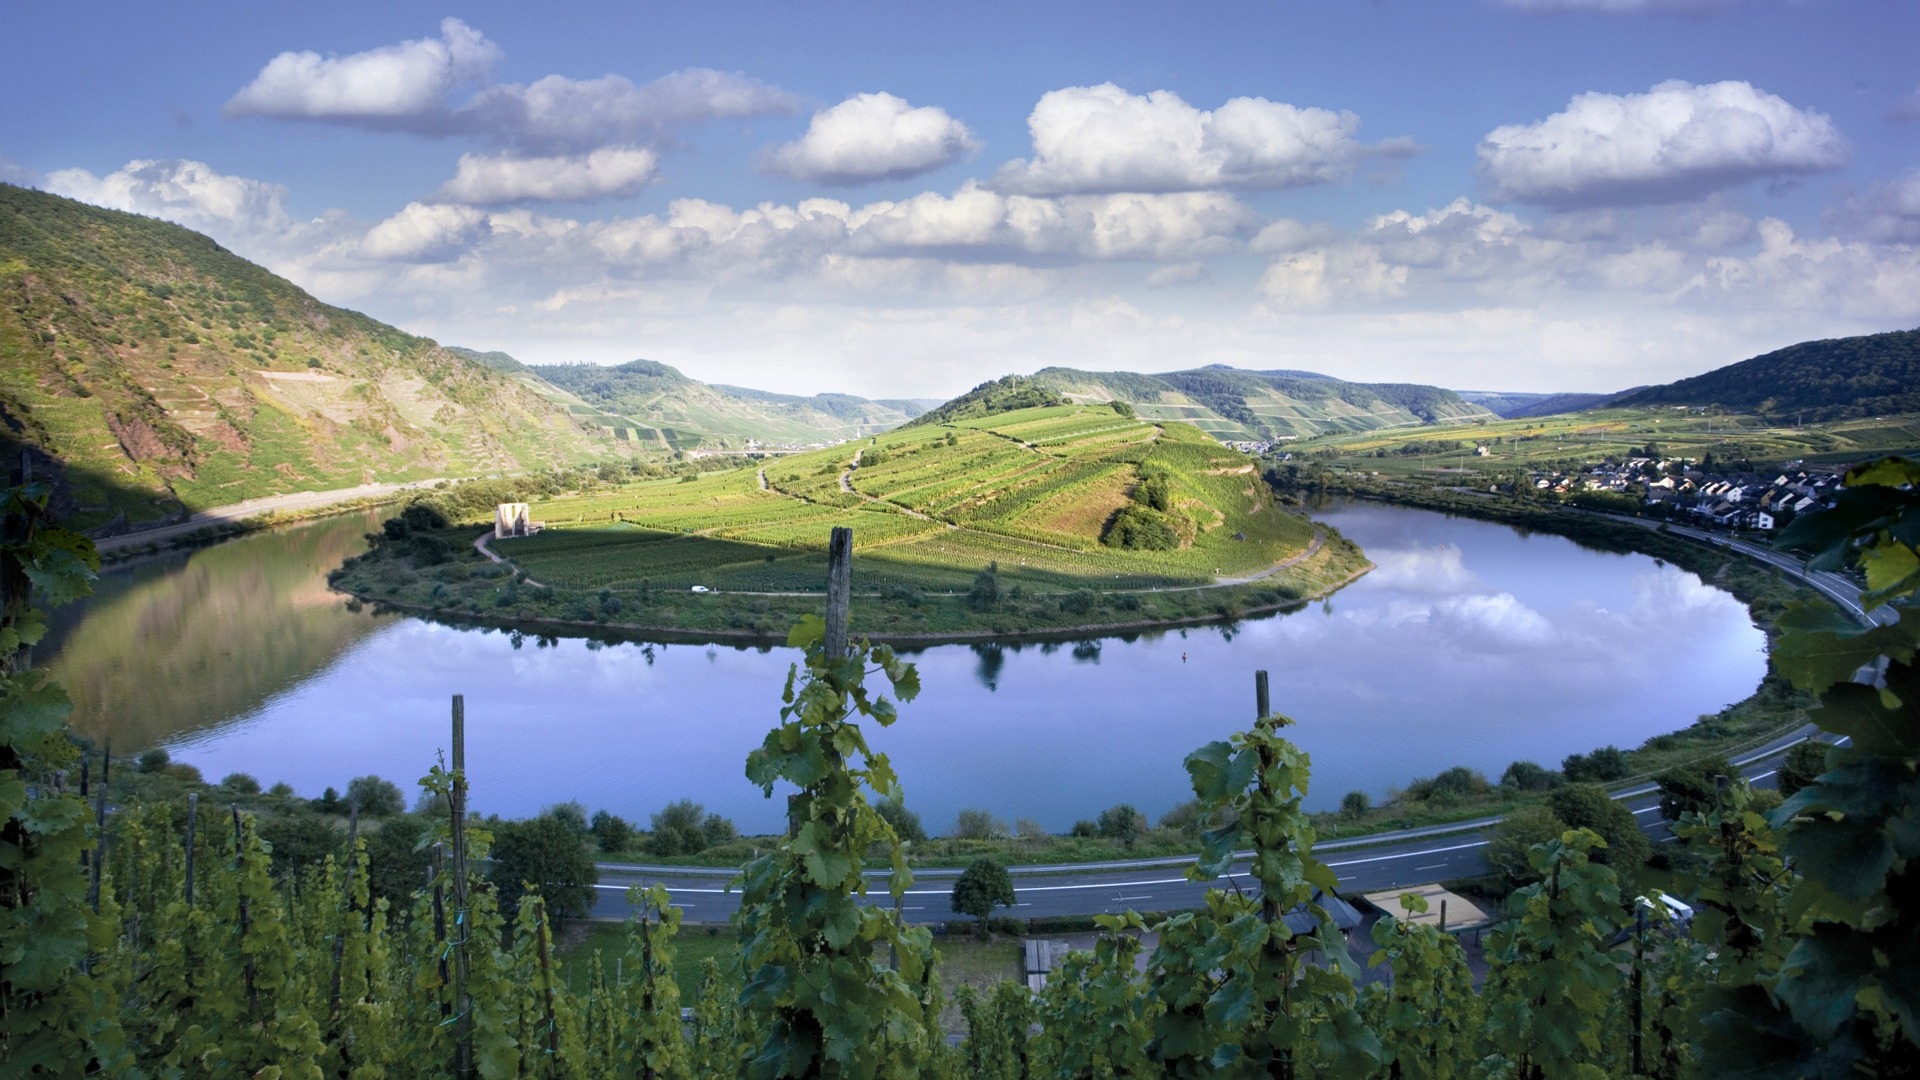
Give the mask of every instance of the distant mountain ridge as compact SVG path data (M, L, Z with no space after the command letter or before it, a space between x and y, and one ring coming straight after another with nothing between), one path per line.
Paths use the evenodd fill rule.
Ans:
M353 311L326 305L291 283L180 226L0 183L0 450L32 449L53 473L64 517L81 528L138 524L193 510L287 492L353 487L368 482L535 469L609 456L615 447L507 374Z
M1608 404L1629 407L1668 405L1721 406L1773 419L1814 422L1920 411L1920 329L1799 343L1676 382L1626 392L1609 399Z
M1128 402L1143 419L1186 421L1222 440L1267 440L1425 424L1449 424L1496 418L1493 411L1465 400L1451 390L1420 384L1350 382L1319 373L1289 370L1257 371L1214 365L1190 370L1150 375L1126 372L1096 372L1057 367L1044 368L1029 377L1034 386L1083 404L1116 400Z
M586 363L524 365L525 373L575 397L574 414L585 422L606 426L616 438L639 447L682 451L696 448L744 450L750 442L762 446L808 446L864 437L897 427L924 413L930 403L906 399L875 401L844 394L791 395L701 382L664 363L642 359L611 367Z
M1553 415L1600 407L1618 395L1612 394L1569 392L1559 393L1536 393L1462 390L1456 392L1463 399L1491 410L1505 420Z

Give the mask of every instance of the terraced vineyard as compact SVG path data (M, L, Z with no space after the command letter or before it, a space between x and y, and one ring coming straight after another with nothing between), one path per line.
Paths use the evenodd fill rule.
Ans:
M826 539L834 526L852 527L860 587L965 591L988 564L997 564L1003 584L1043 593L1082 588L1160 589L1213 584L1218 578L1255 577L1306 551L1315 531L1309 520L1278 507L1250 461L1188 425L1137 420L1104 406L1061 406L1020 411L948 425L912 428L747 468L679 481L655 481L534 504L533 516L547 526L539 536L497 543L496 549L536 582L562 589L686 589L695 585L726 591L815 591L821 586ZM1163 478L1165 512L1178 543L1161 550L1121 549L1101 541L1115 513L1137 502L1136 490L1147 475Z

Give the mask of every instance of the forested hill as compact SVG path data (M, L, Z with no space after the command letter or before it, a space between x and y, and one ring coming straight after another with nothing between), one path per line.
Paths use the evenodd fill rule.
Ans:
M978 385L968 392L922 414L910 426L951 423L961 420L978 418L1030 408L1069 404L1067 398L1041 385L1035 377L1010 375Z
M821 394L805 397L699 382L667 364L642 359L611 367L586 363L530 365L524 370L584 402L594 422L613 428L617 436L639 446L680 450L696 448L741 449L750 441L765 445L814 446L864 436L897 427L923 412L928 403L909 400L874 401L843 394Z
M1191 370L1150 375L1124 372L1093 372L1057 367L1044 368L1030 377L1033 384L1077 402L1120 400L1130 403L1142 418L1187 421L1222 439L1272 439L1420 424L1443 424L1494 418L1494 413L1445 389L1420 384L1354 383L1311 372L1285 370L1253 371L1215 365Z
M1667 405L1720 406L1771 418L1810 422L1920 411L1920 333L1920 329L1800 343L1680 381L1630 392L1611 400L1608 404L1629 407Z
M54 473L65 518L81 528L152 521L181 512L288 492L352 487L366 482L530 469L605 456L614 447L514 378L363 315L322 303L291 283L180 226L0 184L0 451L31 447Z

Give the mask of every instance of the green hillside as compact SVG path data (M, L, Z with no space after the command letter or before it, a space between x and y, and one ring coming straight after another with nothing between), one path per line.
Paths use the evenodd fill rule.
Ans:
M440 506L457 525L431 553L460 552L452 560L415 565L406 585L390 564L415 560L412 548L390 543L353 565L340 585L371 597L472 614L690 628L781 629L813 602L777 594L818 591L824 579L826 541L836 525L854 530L856 584L894 601L877 633L1007 630L1217 616L1231 597L1214 585L1254 582L1239 603L1274 605L1326 591L1367 565L1356 548L1277 503L1250 458L1224 448L1196 427L1136 420L1111 407L1066 405L1022 410L950 424L906 427L854 444L768 460L764 465L684 479L603 488L536 502L531 513L546 526L538 536L493 543L537 587L508 591L469 557L466 542L491 506L442 496ZM975 604L979 576L996 566L997 594Z
M1609 404L1630 407L1669 405L1718 406L1767 418L1797 422L1839 420L1920 412L1920 329L1845 338L1804 342L1673 383L1632 391L1613 399Z
M992 416L1021 409L1070 404L1064 396L1037 383L1032 377L1009 375L982 384L955 398L928 411L913 421L913 425L945 424Z
M354 312L331 307L190 229L0 184L0 438L9 452L24 445L35 449L57 470L68 520L83 528L143 521L272 494L349 487L369 482L529 469L608 455L615 445L499 371Z
M1222 440L1272 440L1407 426L1452 424L1495 417L1490 410L1466 401L1450 390L1415 384L1361 384L1300 371L1250 371L1216 365L1193 370L1151 375L1123 372L1093 372L1054 367L1042 369L1030 377L1032 385L1078 402L1128 401L1143 419L1185 421Z
M576 415L613 429L616 436L645 448L739 450L751 442L761 446L792 447L816 446L867 436L902 425L924 410L910 401L877 402L842 394L822 394L805 397L700 382L667 365L644 359L612 367L585 363L528 366L525 371L577 398Z

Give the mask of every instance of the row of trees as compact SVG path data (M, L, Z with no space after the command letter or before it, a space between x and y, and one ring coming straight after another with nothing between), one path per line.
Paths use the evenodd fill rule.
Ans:
M1823 695L1816 721L1852 742L1828 753L1821 776L1769 815L1742 784L1716 784L1710 807L1681 810L1677 834L1695 857L1698 918L1684 937L1633 907L1607 821L1576 823L1524 852L1533 883L1515 892L1487 946L1488 978L1477 990L1456 941L1411 919L1382 919L1368 961L1392 967L1392 981L1356 986L1357 965L1319 903L1338 883L1313 853L1314 825L1301 808L1310 765L1261 696L1253 728L1185 759L1204 828L1195 877L1213 879L1249 848L1257 890L1212 890L1204 908L1159 918L1107 916L1095 950L1073 956L1036 996L1012 982L959 1001L969 1029L958 1044L946 1038L933 942L897 914L911 880L896 831L874 802L901 796L890 762L868 748L860 721L890 724L918 691L917 673L885 647L844 646L811 617L790 638L806 655L786 684L779 722L746 763L751 783L789 789L790 838L742 867L737 965L710 967L687 1025L671 975L678 916L658 893L637 895L624 955L592 960L578 989L557 970L545 901L525 895L509 921L496 891L455 869L502 842L464 821L464 777L436 767L426 784L449 808L435 832L453 850L401 905L371 896L365 839L290 884L275 884L257 828L238 811L227 824L157 806L94 814L67 781L76 764L57 689L16 666L0 685L0 807L7 815L0 883L0 1064L9 1075L420 1076L1082 1077L1086 1075L1496 1077L1904 1075L1920 1057L1920 896L1913 875L1920 764L1920 614L1904 606L1895 625L1864 631L1813 611L1793 612L1774 656L1783 673ZM1854 473L1840 514L1801 536L1833 560L1859 550L1873 604L1920 593L1918 469L1900 462ZM7 535L4 584L31 579L52 595L85 582L85 547L35 541ZM866 854L891 852L885 903L864 903ZM33 616L16 606L4 627L9 652L37 632ZM1573 784L1556 792L1555 814L1578 815ZM1872 686L1846 680L1868 662L1882 674Z

